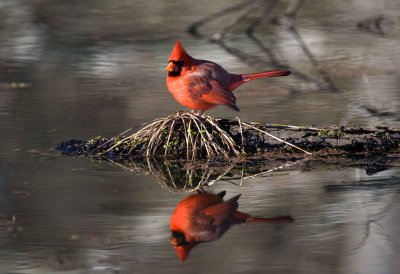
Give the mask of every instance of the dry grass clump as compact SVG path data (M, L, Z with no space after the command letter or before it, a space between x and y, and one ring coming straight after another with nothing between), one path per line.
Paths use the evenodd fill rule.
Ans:
M163 156L180 155L186 155L186 158L193 160L202 157L226 157L239 156L243 154L242 149L228 133L225 129L223 129L216 119L204 114L201 116L188 112L178 112L163 118L158 118L146 124L138 131L126 137L119 138L113 138L116 143L101 153L107 153L111 151L125 151L125 154L138 153L145 157L165 155ZM123 132L120 136L127 133Z
M240 135L230 132L230 125L225 124L220 120L204 114L202 116L189 112L178 112L163 118L159 118L145 124L137 131L127 136L125 135L134 130L132 128L116 136L101 144L102 140L94 140L95 144L93 146L100 143L95 149L91 151L91 155L98 156L105 156L108 158L114 158L118 157L126 159L137 157L170 156L177 156L191 160L220 157L224 158L239 157L245 155L243 136L243 129L257 131L306 153L307 154L312 154L261 129L255 124L241 122L237 117L237 121Z

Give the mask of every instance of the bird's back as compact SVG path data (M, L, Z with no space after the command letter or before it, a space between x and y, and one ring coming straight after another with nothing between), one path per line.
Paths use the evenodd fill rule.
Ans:
M192 195L187 197L178 203L170 219L170 226L171 230L183 229L191 224L193 220L203 209L216 204L223 202L223 198L215 194L205 193L200 194Z

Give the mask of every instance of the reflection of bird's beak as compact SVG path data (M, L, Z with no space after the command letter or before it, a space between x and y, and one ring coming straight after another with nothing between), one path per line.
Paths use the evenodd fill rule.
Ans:
M183 246L174 246L174 248L181 262L182 262L186 261L192 248L198 244L198 242L192 242L187 245Z
M165 69L166 71L171 72L178 71L178 66L172 62L169 62Z
M185 240L178 237L173 237L173 235L170 239L170 242L173 246L177 254L179 259L183 262L187 259L192 248L198 244L200 242L186 242Z

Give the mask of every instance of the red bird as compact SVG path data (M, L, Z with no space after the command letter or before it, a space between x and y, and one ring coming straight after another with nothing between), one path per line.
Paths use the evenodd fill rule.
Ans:
M251 80L268 77L285 76L289 75L291 71L279 70L269 71L251 74L231 74L219 65L213 62L205 60L199 60L192 57L184 50L180 42L177 41L169 58L169 62L166 68L167 74L166 84L168 89L178 103L195 111L203 112L219 105L224 105L236 111L240 111L236 104L236 99L232 91L241 85Z
M213 241L219 238L233 225L240 223L257 222L284 223L294 221L290 216L285 216L270 218L254 218L247 214L237 211L240 194L233 197L224 202L223 198L227 192L224 191L217 194L205 193L190 195L179 202L175 209L173 214L170 218L170 227L172 234L170 241L177 253L181 261L185 261L187 258L191 249L199 243Z

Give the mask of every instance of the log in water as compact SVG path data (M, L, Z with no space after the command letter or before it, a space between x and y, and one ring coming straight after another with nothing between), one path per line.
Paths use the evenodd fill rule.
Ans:
M394 155L400 152L400 129L388 127L344 127L332 126L325 128L291 126L283 125L270 125L251 123L243 123L235 119L212 119L215 125L193 126L185 126L181 120L168 125L163 124L164 128L155 129L159 135L156 139L158 146L149 150L148 137L140 138L134 134L129 136L121 135L111 138L97 137L88 141L74 140L69 140L56 146L54 150L67 155L83 155L108 159L130 160L147 156L157 157L161 156L172 157L176 159L187 159L195 155L195 159L209 159L208 148L204 146L202 137L211 139L211 148L214 142L220 141L222 147L231 139L235 149L227 150L219 155L217 148L212 156L230 158L244 158L253 156L268 157L272 155L285 154L299 155L308 152L315 156L328 155L369 155L373 154ZM229 140L221 142L219 135L222 132ZM189 150L197 149L198 153L188 153ZM220 132L215 132L215 127L219 127Z

